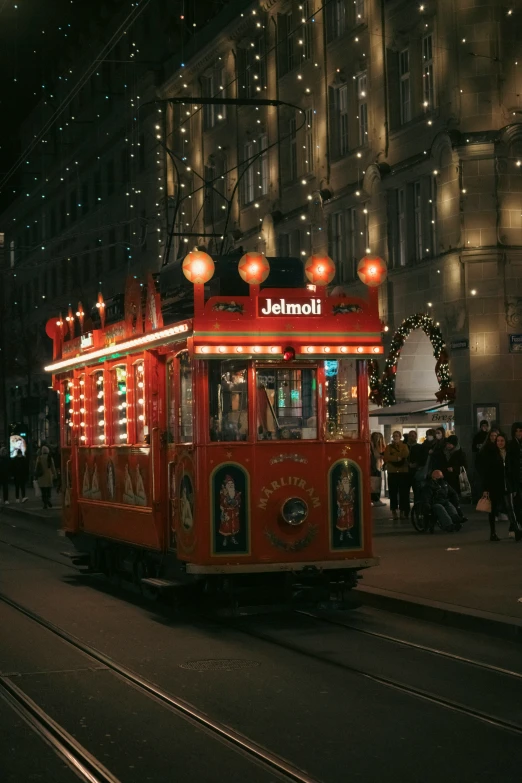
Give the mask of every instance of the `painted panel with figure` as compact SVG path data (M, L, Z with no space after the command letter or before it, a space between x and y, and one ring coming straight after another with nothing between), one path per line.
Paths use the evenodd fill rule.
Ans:
M363 545L362 502L362 477L360 467L353 461L346 458L333 464L329 472L329 505L330 539L332 550L346 550L361 549Z
M113 448L100 450L80 449L79 454L80 484L80 499L84 499L125 504L145 507L150 506L149 448L127 450Z
M212 539L212 555L233 555L241 554L246 555L250 553L250 517L249 476L246 470L236 463L223 463L212 472L210 479Z

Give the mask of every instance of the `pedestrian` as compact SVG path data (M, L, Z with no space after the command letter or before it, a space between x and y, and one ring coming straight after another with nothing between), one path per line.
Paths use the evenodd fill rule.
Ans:
M522 537L522 528L517 521L513 505L513 490L510 467L507 452L505 435L498 433L495 442L488 446L483 455L483 484L484 492L488 492L492 510L489 514L490 534L490 541L499 541L496 528L497 517L502 514L508 518L510 525L510 530L514 530L516 540L519 541Z
M513 499L513 504L516 516L519 522L522 522L522 422L514 422L511 428L512 440L508 443L507 450L511 483L514 494Z
M17 449L15 456L11 459L11 468L14 480L15 488L15 497L17 503L23 503L27 501L26 490L26 486L28 478L28 462L21 449Z
M54 479L56 478L56 471L53 459L50 455L48 446L43 446L40 451L40 454L37 458L35 465L35 477L41 490L43 505L44 509L52 507L50 498Z
M432 471L430 477L423 488L421 496L424 507L424 513L428 515L435 515L442 529L448 531L459 530L463 521L465 521L460 508L458 495L446 480L443 475L442 471L436 469Z
M472 442L472 452L475 454L479 452L482 445L487 440L489 429L489 422L486 420L481 420L478 432L474 436Z
M488 461L488 454L492 451L494 451L496 441L499 431L495 428L491 428L486 439L483 443L476 455L475 466L480 483L481 491L480 495L482 495L483 489L484 474L485 470L485 465Z
M394 521L398 519L397 508L400 512L400 519L404 519L408 518L409 512L409 466L408 464L409 452L408 446L402 442L402 436L399 431L395 431L392 436L392 442L386 448L384 454L384 459L388 472L388 483L390 502L390 508L392 512L392 517Z
M417 471L416 450L418 446L417 437L417 432L414 430L410 430L404 440L409 450L408 469L409 467L408 474L409 481L408 494L412 488L415 494L415 476Z
M0 482L2 486L4 504L9 505L9 482L11 475L11 468L10 463L11 461L6 447L2 447L0 450Z
M385 451L385 444L383 436L380 432L376 431L371 434L370 454L371 466L371 499L373 507L381 507L387 505L380 500L382 484L382 472L384 464L383 456Z

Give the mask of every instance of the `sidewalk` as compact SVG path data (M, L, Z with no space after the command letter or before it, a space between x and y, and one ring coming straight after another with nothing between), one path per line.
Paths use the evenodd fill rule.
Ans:
M15 514L24 517L45 522L57 528L61 525L61 516L62 496L53 491L51 501L53 508L43 510L43 505L41 499L34 499L34 491L29 487L28 494L28 500L24 503L18 503L11 497L9 505L0 504L0 514Z
M364 573L358 593L364 603L428 620L522 640L522 545L507 537L507 521L497 525L500 542L490 542L487 515L478 513L470 506L463 507L469 520L458 533L445 533L437 528L433 535L417 533L409 520L398 523L392 523L388 506L374 509L374 553L381 558L380 566Z

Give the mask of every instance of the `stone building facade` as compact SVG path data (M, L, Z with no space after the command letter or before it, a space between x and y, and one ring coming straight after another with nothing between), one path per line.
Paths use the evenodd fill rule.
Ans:
M121 123L128 113L111 112L112 133L98 123L96 136L84 140L92 158L84 157L86 171L96 172L100 160L103 191L109 158L131 138L134 149L133 197L118 183L110 205L105 194L94 224L99 233L114 230L135 226L133 253L123 235L117 237L119 263L110 269L110 237L102 240L107 288L122 287L125 272L158 271L164 262L175 264L196 244L214 253L257 249L272 257L328 251L337 264L337 284L348 292L360 290L356 272L359 259L368 252L383 256L390 273L379 294L387 340L411 316L425 312L446 342L456 397L454 406L457 432L467 443L484 408L504 426L522 415L519 380L522 376L522 356L516 352L518 332L522 333L522 133L517 35L522 23L519 14L494 0L272 0L226 3L196 46L164 59L161 75L144 72L136 105L148 104L139 133ZM413 333L406 341L397 370L396 399L419 399L439 389L431 347L424 335ZM234 99L235 103L198 104L200 98ZM97 287L98 274L85 274L85 286ZM81 239L66 257L79 257ZM96 259L96 240L87 251Z

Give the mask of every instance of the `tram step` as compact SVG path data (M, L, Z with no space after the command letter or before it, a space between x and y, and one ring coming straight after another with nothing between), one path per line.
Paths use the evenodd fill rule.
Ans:
M141 583L149 587L155 588L159 590L163 590L170 589L181 586L183 583L179 581L170 580L158 578L142 578Z
M59 553L65 557L69 558L72 560L77 560L86 561L90 557L89 553L73 552L63 551Z

